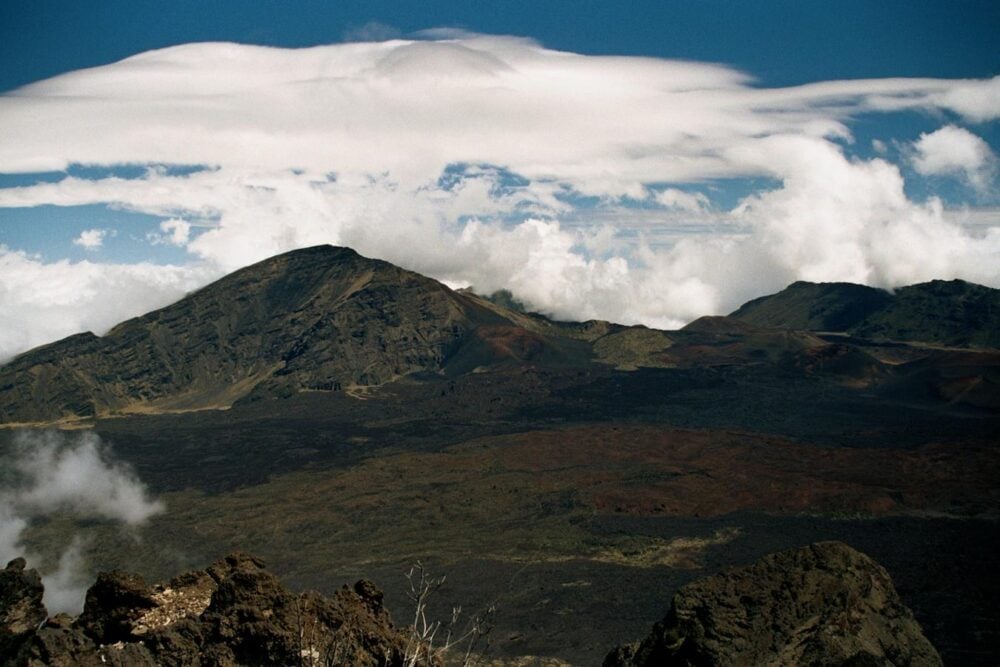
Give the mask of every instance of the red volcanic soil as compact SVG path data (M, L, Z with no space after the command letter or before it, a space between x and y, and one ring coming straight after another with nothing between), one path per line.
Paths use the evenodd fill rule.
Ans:
M512 358L518 360L529 360L543 349L544 343L542 337L521 327L502 325L480 326L473 333L484 342L490 352L498 359Z
M447 455L456 468L528 476L533 492L575 491L576 502L600 512L686 516L713 516L743 510L789 513L857 513L874 515L943 512L965 515L994 514L1000 505L1000 454L988 442L978 446L935 444L912 450L826 448L763 435L725 431L672 429L651 425L608 426L603 424L480 439L452 449Z
M559 360L561 353L553 344L552 340L521 327L510 325L482 325L474 329L458 349L453 352L446 363L449 373L454 376L476 371L480 367L519 366L528 363L543 363Z

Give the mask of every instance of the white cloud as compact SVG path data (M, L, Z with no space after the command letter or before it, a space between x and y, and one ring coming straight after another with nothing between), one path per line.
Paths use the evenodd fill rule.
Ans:
M77 238L73 240L73 244L80 246L89 251L95 251L103 246L104 238L108 235L108 230L102 229L90 229L82 231Z
M898 169L884 160L849 160L840 147L855 114L944 108L977 122L1000 116L1000 77L985 81L902 79L822 82L778 90L754 86L746 74L721 65L628 57L595 57L548 50L526 39L437 32L430 41L399 40L291 50L223 44L192 44L147 53L107 66L68 74L0 96L0 172L63 168L68 164L195 164L211 168L183 175L153 169L140 178L66 179L0 191L0 207L107 204L166 218L151 241L184 246L198 263L187 267L44 263L10 251L0 252L0 313L19 313L18 327L0 327L0 354L85 328L104 330L117 319L162 305L209 279L278 252L320 243L341 244L455 284L471 284L485 291L507 286L533 307L568 319L594 317L672 327L703 314L722 312L795 279L852 280L887 286L931 278L959 277L999 285L996 224L967 229L936 204L909 201ZM757 177L768 183L730 212L710 204L714 179ZM599 203L581 208L573 202L581 197Z
M674 188L668 188L655 194L655 200L662 205L666 207L691 212L699 212L709 207L710 203L707 197L702 193L692 193Z
M0 362L26 349L82 331L92 331L101 334L119 321L168 304L220 274L218 269L197 265L183 267L142 264L127 265L61 261L47 263L0 245L0 312L6 315L0 328Z
M915 169L920 173L926 175L953 175L964 177L968 182L981 191L989 188L996 175L997 158L987 143L979 137L963 128L952 125L947 125L931 133L922 133L914 145L915 152L913 160Z
M78 614L82 609L87 591L92 581L83 552L83 541L77 536L60 556L55 571L48 572L41 577L44 588L43 601L50 615L60 613Z
M982 122L1000 119L1000 76L996 76L989 80L960 82L937 93L933 100L934 105L949 109L974 122Z
M171 218L160 223L159 228L162 233L151 233L147 235L148 240L155 245L164 243L180 247L186 246L190 239L191 223L179 218Z
M22 431L15 436L12 447L0 461L6 473L0 491L0 560L5 561L27 554L22 538L31 520L59 512L68 512L79 518L97 518L120 522L129 526L139 526L166 509L161 502L153 499L131 468L114 460L109 449L96 435L86 432L70 435L54 431ZM62 552L55 570L42 573L45 592L44 601L50 613L66 612L77 613L82 609L86 587L86 563L82 553L82 535L74 536ZM26 555L30 564L39 559L31 553Z
M96 434L84 432L72 437L54 431L44 432L21 431L16 438L17 459L7 462L7 469L14 469L23 482L7 500L30 515L48 514L57 511L72 511L84 516L115 520L136 526L164 509L163 504L149 499L147 491L129 468L111 460L107 449Z
M883 160L849 161L837 147L825 141L803 138L775 137L732 149L747 159L770 165L783 180L783 188L747 197L736 212L754 228L753 244L769 254L769 265L783 268L785 281L800 279L819 281L846 281L890 287L942 277L957 278L994 285L1000 283L997 267L1000 256L1000 227L978 237L949 220L937 199L921 205L908 200L903 188L903 179L897 167Z
M317 172L390 173L399 183L421 182L454 161L499 164L530 178L552 177L570 182L582 192L613 195L645 182L669 182L746 173L742 165L717 158L715 152L735 139L771 134L844 135L843 121L859 110L948 107L978 118L1000 113L1000 103L994 104L998 82L903 79L831 82L781 89L752 88L744 74L720 65L630 57L597 57L547 50L525 39L467 35L458 39L347 44L292 50L217 43L183 45L141 54L111 65L65 74L0 97L0 123L6 134L0 149L0 172L61 169L73 162L92 164L144 163L207 164L263 170L301 168Z

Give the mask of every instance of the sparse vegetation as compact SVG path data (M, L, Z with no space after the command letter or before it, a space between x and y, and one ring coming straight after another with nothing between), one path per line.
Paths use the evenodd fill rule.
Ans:
M478 656L476 652L493 628L492 619L496 609L494 605L490 605L483 612L462 620L462 607L453 607L449 622L428 619L428 604L430 597L444 585L446 577L432 577L419 561L411 567L406 576L409 587L407 596L414 608L413 620L404 660L405 667L436 667L440 666L475 667Z

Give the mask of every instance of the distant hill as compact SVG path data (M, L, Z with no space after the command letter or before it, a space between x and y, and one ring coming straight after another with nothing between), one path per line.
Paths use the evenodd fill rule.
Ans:
M949 281L935 280L898 289L893 293L878 289L849 283L821 283L797 282L778 293L749 301L729 316L758 327L842 332L865 338L913 341L953 346L1000 347L1000 290L956 280Z
M306 392L341 392L367 398L371 388L394 382L452 378L489 371L516 371L528 368L587 373L646 368L755 368L764 365L778 372L814 376L857 387L879 384L890 376L890 364L919 358L924 352L901 351L891 359L849 340L826 340L807 331L846 331L854 335L961 345L1000 346L998 291L958 282L937 282L905 288L895 294L857 285L795 283L781 293L750 302L730 317L703 317L679 331L666 333L640 326L627 327L602 321L556 322L536 313L519 312L523 307L506 291L482 298L469 291L455 291L434 280L383 261L366 258L347 248L319 246L278 255L233 273L167 307L121 323L101 337L85 332L26 352L0 368L0 424L47 423L133 414L151 414L225 408L266 399L282 399ZM990 396L948 390L948 400L964 401L971 395L976 405L994 405ZM940 385L941 371L922 374ZM907 386L898 391L927 393ZM514 393L528 390L515 382Z
M883 290L850 283L815 283L797 281L778 293L750 300L729 316L758 327L822 331L847 331L872 314L881 310L892 302L892 295Z
M114 413L134 413L224 407L251 396L281 396L304 390L341 390L356 385L376 385L415 371L442 369L447 358L457 352L469 332L485 325L505 327L510 336L520 328L502 308L469 295L458 294L434 280L381 261L366 258L347 248L320 246L282 254L229 275L170 306L121 323L105 335L81 334L29 351L0 369L0 421L22 422Z

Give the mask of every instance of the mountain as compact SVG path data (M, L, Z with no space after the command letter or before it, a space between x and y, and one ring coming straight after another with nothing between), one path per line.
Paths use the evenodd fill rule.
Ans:
M1000 348L1000 290L956 280L947 281L936 280L898 289L894 294L890 307L875 312L851 328L851 333L861 337L934 342L946 345Z
M898 289L893 293L874 288L847 283L822 283L796 282L777 294L761 297L748 302L732 313L729 317L760 327L848 333L862 338L913 341L953 346L1000 347L1000 290L956 280L935 280Z
M777 294L752 299L729 316L757 327L780 328L819 331L847 331L870 315L886 307L892 300L892 296L883 290L850 283L813 283L798 280Z
M628 372L641 368L765 368L862 387L881 382L892 374L890 365L926 356L926 351L907 349L888 359L884 352L843 339L827 340L808 331L848 331L858 336L899 338L949 344L1000 344L999 291L954 281L926 283L890 293L859 285L795 283L779 294L751 301L729 317L704 317L673 333L601 322L556 322L536 313L526 313L506 292L483 298L468 291L454 291L432 279L379 260L366 258L347 248L321 246L289 252L241 269L169 306L119 324L102 337L85 332L24 353L0 369L0 424L52 423L133 414L158 414L213 409L312 392L358 395L389 383L432 377L454 378L480 372L539 368L599 372L608 367ZM975 405L993 405L977 388L971 400ZM931 395L935 392L900 385L904 394ZM922 372L916 384L937 381L934 372ZM947 390L947 400L967 401L964 393Z
M233 273L170 306L121 323L101 338L86 332L25 353L0 369L0 422L28 422L101 415L228 407L242 399L283 396L302 391L334 391L381 384L416 371L438 371L465 346L484 349L466 350L462 359L473 366L484 356L523 358L550 350L544 337L521 328L527 319L474 296L456 293L438 282L382 261L365 258L346 248L320 246L279 255Z
M500 657L538 665L531 655L572 664L599 664L611 646L646 633L674 592L694 580L778 551L836 539L877 558L947 664L996 665L1000 634L993 603L1000 595L993 559L999 532L1000 350L953 348L824 332L838 321L850 330L884 312L870 303L904 298L857 286L791 286L786 307L802 330L730 317L704 317L675 332L598 321L561 322L513 309L506 295L480 297L345 249L326 246L292 252L249 266L165 308L122 323L103 336L82 334L30 351L0 368L0 470L13 471L10 508L34 512L39 497L20 462L38 453L92 445L130 469L168 509L134 530L71 511L26 517L23 547L53 568L78 534L93 569L134 571L155 582L239 548L265 557L290 585L332 593L331 582L375 576L385 587L385 606L397 618L412 618L405 573L416 559L449 578L439 607L500 608L491 638ZM908 306L921 331L933 331L931 314L970 312L965 288ZM43 629L47 641L73 640L75 623L64 619ZM37 629L37 613L14 609L17 628ZM63 434L24 427L26 421L67 428ZM195 645L217 629L193 623ZM813 298L826 304L809 315Z

